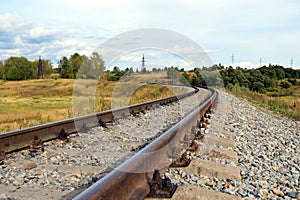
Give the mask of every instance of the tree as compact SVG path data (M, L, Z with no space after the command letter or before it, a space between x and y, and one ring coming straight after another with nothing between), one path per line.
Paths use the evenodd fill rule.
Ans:
M173 79L178 79L180 75L179 74L177 70L172 67L167 69L167 74L168 78Z
M264 84L258 81L259 82L254 82L252 88L252 90L258 92L262 93L264 90Z
M34 70L33 66L31 62L26 59L28 58L22 57L10 57L5 61L3 73L7 80L23 80L30 79L34 78Z
M185 71L182 75L184 79L190 83L191 81L189 76Z
M2 60L0 60L0 79L3 79L4 75L4 65Z
M105 68L104 62L102 58L98 53L94 52L93 52L91 56L86 59L85 59L80 68L77 75L80 77L78 78L89 79L93 79L100 78L100 75L104 72Z
M262 92L262 90L264 87L263 81L263 77L260 71L256 69L253 69L250 73L249 81L250 85L249 85L251 90L253 91Z
M71 68L72 68L73 77L76 78L77 76L78 71L81 66L86 59L87 59L86 56L78 54L79 53L73 53L75 54L71 55L69 59Z
M64 56L60 62L59 66L60 70L60 78L65 78L67 79L74 78L73 74L73 70L72 69L69 61L67 57Z
M274 66L276 74L276 75L279 81L280 80L281 80L285 78L285 72L283 67L281 66L276 65Z

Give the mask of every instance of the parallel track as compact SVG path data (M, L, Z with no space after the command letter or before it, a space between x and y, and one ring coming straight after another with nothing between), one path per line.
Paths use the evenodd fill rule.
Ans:
M35 126L18 130L16 130L0 134L0 155L25 148L30 146L34 138L39 138L37 139L43 142L55 139L59 137L62 130L68 135L75 133L80 130L93 127L98 126L100 121L104 123L113 121L120 118L149 109L153 106L166 104L174 102L192 95L200 90L194 87L194 91L191 91L184 94L147 102L134 105L92 114L84 116L54 122Z

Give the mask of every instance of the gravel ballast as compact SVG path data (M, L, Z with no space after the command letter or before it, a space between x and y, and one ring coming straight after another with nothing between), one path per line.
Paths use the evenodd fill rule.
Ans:
M214 118L216 118L226 126L232 127L229 130L236 135L234 139L237 146L234 150L238 156L238 163L237 165L230 160L215 158L209 158L209 156L195 156L199 158L212 161L229 166L237 166L240 170L241 180L233 180L229 178L220 180L216 177L212 178L199 174L188 174L184 170L172 169L168 170L166 174L175 182L181 185L194 185L211 190L216 190L247 199L300 199L300 139L300 122L283 116L277 116L270 111L264 112L246 101L220 91L220 102L219 109L228 104L231 108L229 112L218 111ZM206 136L210 135L223 135L210 130L206 130Z

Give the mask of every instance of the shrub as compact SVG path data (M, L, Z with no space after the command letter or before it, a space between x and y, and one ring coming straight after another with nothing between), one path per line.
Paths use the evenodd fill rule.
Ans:
M292 85L289 81L285 80L281 82L280 85L281 87L286 89L292 86Z

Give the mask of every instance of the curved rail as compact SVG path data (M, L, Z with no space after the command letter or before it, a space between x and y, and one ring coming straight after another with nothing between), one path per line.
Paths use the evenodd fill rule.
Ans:
M98 126L100 121L105 123L134 113L149 109L153 106L161 104L165 104L177 101L197 93L200 90L194 87L195 90L179 95L148 102L137 104L131 106L115 109L74 118L49 123L12 131L0 134L0 155L28 147L32 144L33 139L35 138L43 142L58 138L62 130L68 135L75 133L79 130L84 130L87 128Z
M175 150L179 148L184 148L181 144L184 140L185 135L190 133L194 126L199 125L199 120L212 105L217 97L217 91L210 89L213 93L193 111L186 116L178 123L159 137L157 138L147 146L97 182L74 198L75 200L98 199L143 199L149 192L147 181L147 177L150 177L155 169L164 170L171 164L170 158L173 158Z

